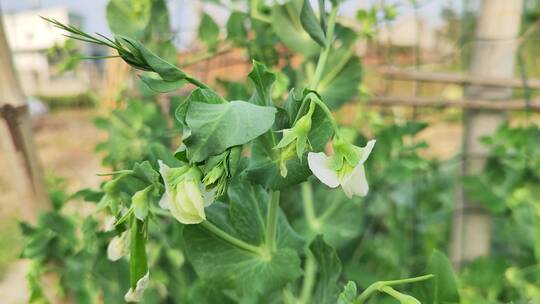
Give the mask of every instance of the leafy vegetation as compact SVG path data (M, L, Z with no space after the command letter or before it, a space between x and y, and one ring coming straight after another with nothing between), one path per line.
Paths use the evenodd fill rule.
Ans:
M540 246L537 196L540 132L536 126L512 128L506 124L485 141L492 153L483 175L466 177L467 190L492 212L496 221L492 255L473 261L456 277L446 256L457 176L457 163L452 160L444 162L421 156L427 144L415 138L427 125L419 122L382 125L374 112L347 127L338 124L332 112L357 96L363 74L361 60L353 53L356 42L371 37L377 11L361 11L357 15L367 26L359 33L338 21L339 1L319 1L317 8L299 0L267 4L262 1L247 1L246 11L232 11L224 32L207 12L203 16L198 32L207 52L217 52L224 43L244 50L254 65L245 82L218 81L219 89L209 86L176 65L165 1L161 0L111 0L106 11L113 38L87 34L76 28L49 20L75 39L107 46L117 51L120 58L140 72L140 84L122 99L124 106L96 120L96 125L110 136L96 148L104 155L103 163L112 169L98 190L84 189L72 195L58 195L54 210L42 215L36 225L21 224L27 242L22 256L33 260L29 280L33 303L47 302L40 277L51 272L59 275L59 295L71 298L78 303L119 303L123 301L149 303L475 303L524 302L540 297L538 267ZM63 209L77 199L94 205L95 213L82 217L68 216ZM169 106L158 103L158 94L168 92ZM384 7L384 14L393 17L392 7ZM370 138L356 131L370 129ZM180 95L180 89L191 91L187 96Z

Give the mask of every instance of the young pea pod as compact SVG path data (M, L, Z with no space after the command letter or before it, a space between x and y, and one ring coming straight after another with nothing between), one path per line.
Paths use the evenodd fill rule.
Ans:
M142 221L133 216L131 219L130 235L131 233L130 244L130 288L123 298L128 302L140 302L141 299L149 281L149 276L148 261L146 251L147 222Z

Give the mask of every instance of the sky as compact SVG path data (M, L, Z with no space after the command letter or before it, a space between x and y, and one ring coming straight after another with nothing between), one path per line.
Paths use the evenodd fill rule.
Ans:
M83 17L83 29L90 32L97 32L106 34L110 34L106 21L105 14L105 10L108 0L0 0L0 6L4 13L30 9L38 4L41 8L60 7L67 7L74 13ZM183 46L189 43L193 38L195 34L197 26L197 22L196 14L197 8L201 5L201 1L195 0L167 0L169 9L171 13L171 22L174 31L178 33L177 44ZM423 18L435 24L440 22L440 10L446 6L451 6L459 10L460 6L461 0L419 0L419 4L420 8L419 13ZM341 9L340 14L349 15L353 14L360 7L365 7L378 2L377 0L347 0ZM399 16L404 17L409 16L414 13L407 0L386 0L386 3L397 4ZM220 8L207 4L205 8L213 16L218 20L224 21L226 18L226 12Z

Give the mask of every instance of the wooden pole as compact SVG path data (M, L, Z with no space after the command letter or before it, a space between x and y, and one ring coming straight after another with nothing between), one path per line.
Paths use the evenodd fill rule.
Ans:
M387 78L398 80L404 80L425 82L444 83L463 85L470 85L485 86L500 87L523 88L523 80L509 76L504 77L497 75L467 75L455 73L429 72L406 69L402 69L393 67L385 67L380 70L380 73ZM530 89L540 89L540 79L529 79L527 84Z
M490 78L512 78L514 69L517 46L517 37L519 31L523 4L522 0L483 0L480 7L475 42L470 70L471 77L475 79ZM481 202L474 202L461 188L458 192L458 200L455 213L452 240L452 260L457 267L478 257L488 254L490 247L490 216L481 206ZM463 175L476 174L481 173L484 167L487 154L487 149L478 141L481 137L492 134L505 118L503 113L491 110L471 110L464 112L464 126L462 170ZM488 87L484 85L475 84L466 88L465 96L470 99L492 100L493 103L511 98L512 88L504 88Z
M493 102L493 100L453 99L448 99L433 97L418 97L410 96L406 97L398 96L375 96L369 98L368 103L371 106L386 106L390 107L394 106L419 107L428 107L443 108L450 107L468 109L490 110L503 111L529 111L540 112L540 100L532 100L528 103L522 99L512 99Z
M6 166L10 169L5 173L6 179L12 186L17 194L17 199L11 202L19 210L22 217L30 221L35 220L39 212L49 206L42 173L33 140L33 135L29 113L25 98L17 78L3 26L2 14L0 8L0 110L0 148Z

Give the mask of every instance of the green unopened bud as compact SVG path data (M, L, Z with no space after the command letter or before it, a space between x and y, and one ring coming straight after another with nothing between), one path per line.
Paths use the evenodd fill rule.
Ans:
M283 130L283 136L279 143L273 149L281 149L280 156L280 173L284 178L287 174L286 162L292 158L295 154L301 160L308 144L308 135L311 130L312 122L312 117L315 107L315 103L311 102L309 110L305 115L299 118L292 128Z
M242 149L240 146L236 146L238 147L232 147L230 150L227 160L227 166L229 178L235 175L238 168L238 165L240 161Z
M213 192L207 192L202 181L202 172L195 166L190 167L186 166L178 168L170 168L160 161L160 171L165 183L165 193L160 204L167 207L178 221L185 224L196 224L206 220L204 208L214 200Z
M294 145L290 145L280 151L280 174L282 177L286 177L288 173L288 170L286 166L286 162L291 159L295 156L295 147Z
M225 172L225 168L223 166L219 165L213 168L207 173L203 179L203 183L208 187L215 183L217 181L222 177Z
M225 193L229 179L233 176L237 169L241 154L241 147L232 147L221 154L208 159L204 167L204 175L203 182L206 188L209 189L215 190L215 195L219 197Z

